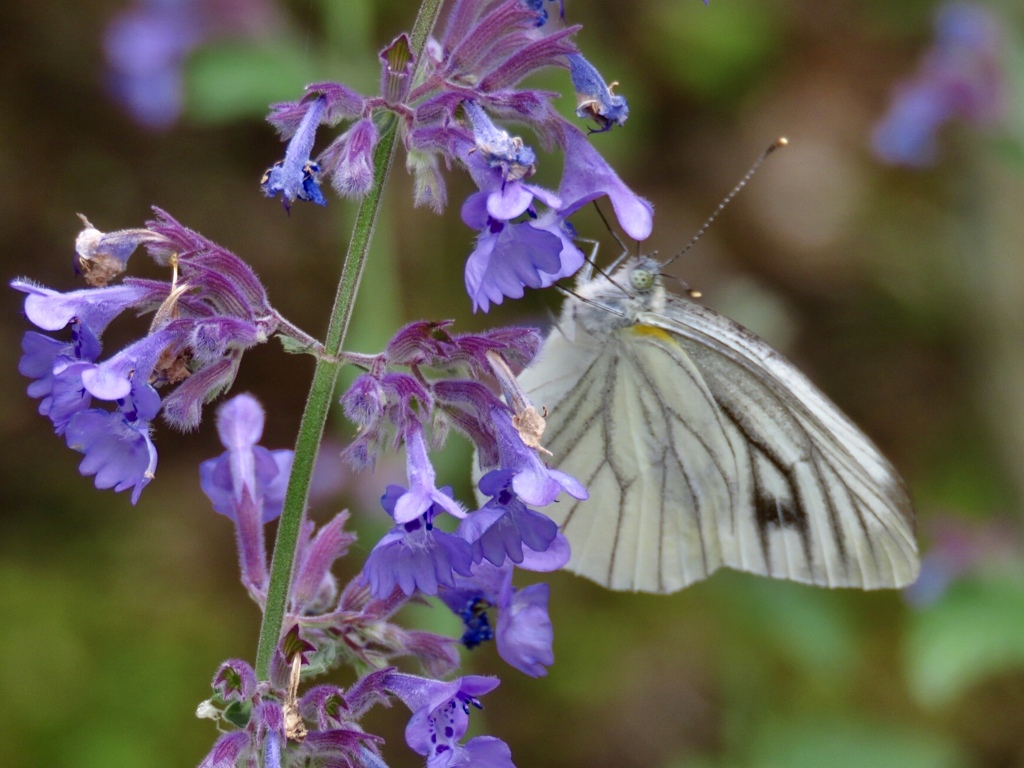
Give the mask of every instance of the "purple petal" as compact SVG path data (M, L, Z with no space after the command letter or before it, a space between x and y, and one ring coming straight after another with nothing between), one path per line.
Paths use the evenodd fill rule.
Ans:
M249 751L251 735L245 731L235 731L221 736L215 743L213 747L199 765L199 768L235 768L241 756Z
M335 190L343 196L357 198L366 194L372 185L373 179L373 153L379 138L375 124L372 119L367 118L357 122L344 134L333 142L322 154L319 159L324 172L330 175Z
M228 660L223 663L214 677L212 687L224 701L230 702L239 701L246 701L255 693L257 685L257 678L255 672L249 664L242 660Z
M150 438L148 425L137 427L127 423L120 412L111 413L95 410L79 412L70 419L66 432L68 447L86 454L79 468L82 475L95 475L94 485L99 489L112 488L118 492L133 487L132 504L137 503L142 490L154 477L157 461L156 450Z
M497 621L496 639L499 655L510 665L531 676L538 677L546 675L546 668L554 663L553 644L553 629L548 613L549 589L547 584L535 584L518 591L513 596L509 605L502 607Z
M484 230L488 225L488 201L490 193L485 191L479 191L470 195L465 201L461 209L461 217L464 223L473 230Z
M524 557L522 562L517 564L519 568L537 572L549 572L559 570L567 564L571 556L570 546L566 537L560 531L544 551L536 551L524 547Z
M66 293L62 293L22 280L15 280L10 284L15 289L29 294L25 302L25 312L29 320L38 327L50 331L62 329L75 318L88 325L94 334L100 336L111 320L143 298L144 291L141 287L127 284L97 288L83 289Z
M487 196L487 213L496 220L509 221L516 218L526 212L533 200L534 195L529 187L518 182L509 182L503 188L491 193Z
M342 557L355 540L354 536L345 531L345 522L348 518L348 512L340 512L326 525L316 532L316 536L307 548L297 569L292 584L292 600L299 605L306 605L313 601L324 584L325 579L331 579L331 567L338 558Z
M570 242L569 247L558 235L540 228L533 222L505 225L498 233L485 232L478 240L477 247L466 262L465 279L467 291L473 302L474 310L488 311L491 303L501 304L505 297L517 299L523 296L525 287L542 288L550 286L575 264L574 272L582 263L582 255Z
M511 758L511 750L505 742L495 737L483 735L472 738L465 745L460 748L466 755L450 765L462 768L515 768Z
M105 400L117 400L127 396L131 389L133 379L137 377L147 382L159 356L168 346L180 338L181 321L177 321L163 329L155 332L132 344L108 360L100 364L91 366L82 372L82 380L85 387L94 397Z
M240 394L225 403L218 409L217 420L217 429L222 445L230 451L246 451L258 443L262 435L265 421L265 415L262 407L254 397L248 394Z
M203 405L231 386L235 378L240 360L240 355L236 354L217 361L193 372L166 397L164 403L164 419L173 426L183 431L194 429L200 425Z
M557 194L565 201L565 207L558 212L563 217L567 217L586 204L606 194L611 202L619 224L626 233L635 240L644 240L650 235L653 227L653 208L651 204L631 191L593 147L583 133L571 125L561 124L561 133L565 149L565 160L562 181Z
M407 596L418 590L424 594L437 594L439 585L454 586L453 572L469 575L473 556L469 544L459 537L435 529L427 530L424 525L412 532L406 532L403 526L398 526L382 538L367 558L363 571L373 595L379 599L386 599L398 586Z
M319 167L310 160L317 129L326 108L327 97L321 94L306 105L306 112L298 126L288 145L284 160L267 171L261 183L265 195L269 197L280 195L286 210L297 199L310 201L320 205L325 205L326 201L319 188L318 175Z

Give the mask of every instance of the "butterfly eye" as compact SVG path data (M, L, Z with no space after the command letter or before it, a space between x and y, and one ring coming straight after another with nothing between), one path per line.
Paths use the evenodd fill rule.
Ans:
M652 287L654 280L654 275L649 271L645 269L634 269L630 275L630 283L635 290L642 291L648 290Z

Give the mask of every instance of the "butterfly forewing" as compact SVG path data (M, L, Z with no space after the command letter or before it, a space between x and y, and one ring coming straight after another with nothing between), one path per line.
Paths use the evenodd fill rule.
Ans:
M717 532L721 520L731 518L737 469L721 415L700 373L669 334L656 328L623 328L598 345L579 340L572 344L556 333L549 338L537 366L523 373L519 380L535 402L545 403L560 391L563 396L551 411L544 440L559 467L580 479L590 490L589 502L563 502L545 509L563 528L573 547L569 569L614 589L665 592L674 591L703 578L723 563ZM573 387L559 386L542 378L548 371L560 370L570 361L582 364ZM666 388L676 394L672 401L659 395ZM581 348L590 352L585 362L579 358ZM698 407L680 408L680 403L703 404Z

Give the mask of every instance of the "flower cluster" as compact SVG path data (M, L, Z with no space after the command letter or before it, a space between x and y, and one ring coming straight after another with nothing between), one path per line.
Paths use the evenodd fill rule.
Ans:
M214 696L201 705L199 715L219 719L237 728L222 735L198 768L232 768L237 765L262 765L273 768L289 765L322 765L384 768L386 764L378 753L383 739L362 729L359 720L376 705L389 706L394 698L406 705L412 713L404 735L410 749L426 757L428 767L441 768L472 765L481 768L514 768L508 744L492 736L476 736L462 743L468 729L471 708L483 709L479 697L495 689L500 682L494 677L466 676L447 681L403 673L388 668L368 673L347 689L325 684L314 686L299 698L296 694L299 672L288 682L257 683L254 671L245 661L231 660L224 663L213 679ZM297 650L293 669L301 670L302 656Z
M519 86L523 78L542 68L556 66L568 69L578 102L577 116L595 122L599 133L623 123L628 115L627 103L571 43L578 27L556 27L540 0L492 0L453 4L440 37L429 41L420 63L413 60L407 37L401 36L382 52L381 94L367 98L336 82L309 85L303 100L274 105L268 119L290 141L284 158L264 175L262 186L267 196L280 196L287 208L296 199L326 204L319 182L326 176L342 196L357 197L367 193L373 181L373 156L387 113L395 117L406 152L406 166L414 178L415 203L441 211L448 201L441 166L465 168L479 188L462 206L463 223L478 232L476 245L465 266L465 284L475 309L485 311L507 298L522 298L525 288L543 288L576 272L584 262L567 217L589 202L608 195L622 230L638 241L650 236L653 207L632 192L595 150L584 133L559 115L552 105L554 93ZM521 139L495 123L495 119L528 125L546 148L564 152L564 172L557 191L546 190L527 181L536 171L537 153ZM354 122L314 160L312 154L317 126L348 120Z
M405 734L409 747L428 758L428 765L451 766L466 764L511 768L510 750L502 740L482 735L463 743L471 707L480 708L479 697L497 686L498 679L472 676L442 681L459 663L453 640L426 632L406 630L391 621L394 613L416 593L393 590L379 598L360 575L340 591L330 567L347 552L355 537L343 530L348 513L342 512L317 531L310 521L304 524L291 583L285 625L289 628L273 656L268 680L260 683L249 663L239 660L224 661L213 680L213 696L201 705L197 715L221 720L227 727L200 766L231 766L263 756L268 767L307 761L317 764L372 766L384 765L378 753L382 739L363 730L358 722L368 709L396 698L413 712ZM262 409L251 395L238 395L219 409L218 428L226 453L201 465L201 484L216 511L232 519L235 527L243 583L261 606L265 602L267 559L262 527L280 513L283 485L293 454L288 450L269 451L258 444L265 419ZM543 674L545 664L551 664L551 626L547 616L547 588L540 584L516 593L510 586L511 564L500 570L487 565L494 602L504 610L498 625L499 642L516 649L519 667L532 674ZM300 680L317 676L344 660L363 672L349 689L316 684L299 697ZM387 664L401 655L418 658L428 678L399 672ZM472 547L462 540L467 566L473 562ZM487 557L497 559L498 549L489 545ZM477 589L467 578L464 589ZM452 589L445 601L462 592ZM534 536L525 543L540 546Z
M499 608L498 649L504 659L527 674L540 675L553 660L546 587L539 585L517 592L511 585L513 566L539 571L557 570L569 560L568 544L550 519L533 508L553 503L563 491L576 498L586 498L587 492L574 478L546 466L538 452L528 416L540 417L526 402L504 361L527 364L537 349L537 335L531 330L508 328L480 334L450 334L448 322L419 322L400 330L381 355L352 357L367 369L341 399L347 415L360 426L360 432L345 454L356 467L368 467L381 447L405 445L409 487L389 486L381 502L395 524L368 556L363 575L374 597L384 600L393 593L437 595L467 624L463 641L469 648L494 637L485 611L493 606ZM466 434L476 445L481 465L492 469L479 481L480 495L488 500L476 511L466 513L447 487L437 488L436 474L430 462L427 427L441 437L452 427ZM509 406L478 379L496 375L513 406ZM459 520L454 532L443 531L436 523L445 516Z
M27 390L70 447L85 454L79 470L85 475L94 475L97 488L132 489L133 504L154 475L158 458L151 436L151 423L160 411L169 424L185 431L199 425L202 405L232 385L244 350L267 340L282 324L253 270L238 258L159 211L146 228L103 233L87 222L76 243L76 267L91 287L63 293L23 280L12 281L12 287L27 294L24 313L34 325L46 332L70 331L70 340L30 331L23 339L19 372L34 380ZM148 329L143 337L102 360L101 338L110 323L124 312L153 313ZM117 284L110 283L126 269L129 257L142 244L158 264L173 268L171 282L128 278Z
M89 287L64 294L20 279L28 319L45 333L26 333L20 371L33 380L28 391L69 446L85 454L80 469L101 488L132 489L133 504L154 475L157 459L150 426L158 414L179 430L198 427L203 405L232 386L244 351L278 333L293 349L316 353L323 371L348 363L362 370L340 402L359 432L342 456L357 469L372 468L382 452L404 449L407 484L387 486L380 501L393 523L352 580L342 586L331 569L355 542L343 510L318 528L299 503L284 510L289 474L300 479L311 458L260 446L265 412L251 395L239 395L220 407L216 425L225 452L200 466L200 482L215 511L233 522L242 584L267 615L260 641L259 674L241 659L223 662L197 715L219 720L222 733L201 765L205 768L251 765L383 766L381 738L364 730L360 720L372 707L400 701L411 711L405 742L432 767L513 768L509 746L490 735L466 739L470 712L499 683L495 677L467 676L446 680L459 665L459 651L493 639L503 660L528 676L543 676L554 661L548 585L514 586L516 568L548 573L569 562L569 543L543 509L564 494L584 500L589 492L576 479L546 465L542 443L544 419L528 401L511 370L529 364L541 344L535 329L507 328L457 335L448 321L415 322L399 330L379 355L326 349L277 314L253 270L237 257L160 212L142 228L103 233L87 222L77 240L75 269ZM401 35L381 52L380 93L366 97L339 83L310 84L301 100L273 105L268 119L289 143L283 159L264 174L262 191L289 206L297 199L325 206L324 178L344 197L362 197L374 187L383 137L402 141L417 203L440 212L448 202L443 169L464 169L478 188L461 204L461 220L478 235L465 267L465 286L477 311L570 276L584 264L569 217L590 202L607 196L621 228L636 241L650 236L654 209L626 186L591 144L591 136L624 124L629 104L576 49L562 0L555 15L547 0L456 0L437 34L414 56L409 36ZM154 39L151 72L133 85L153 98L147 120L163 122L176 110L180 59L211 29L195 0L154 4L138 0L143 13L114 33L127 60L139 55L138 40ZM475 444L480 468L478 504L464 505L438 479L431 457L454 429ZM455 613L465 626L459 640L401 627L393 618L405 604L430 598ZM549 66L566 70L577 97L576 116L592 125L589 135L554 110L556 94L520 85L526 77ZM554 190L531 183L539 162L537 150L503 126L510 122L529 129L543 151L563 154L562 178ZM110 324L124 313L152 316L144 335L106 357L100 343ZM172 273L168 281L121 277L139 247ZM292 558L269 560L264 528L283 513L281 548L297 538ZM344 663L357 672L349 687L301 684ZM318 127L348 121L347 129L315 155ZM424 677L397 670L395 662L415 658ZM313 396L327 397L319 382Z
M942 6L935 18L935 41L922 60L915 75L898 85L890 109L873 130L872 144L875 154L888 164L923 166L933 163L937 155L936 134L942 126L959 118L978 125L989 125L998 120L1005 111L1005 87L1001 55L1002 44L999 21L986 9L973 3L957 2Z

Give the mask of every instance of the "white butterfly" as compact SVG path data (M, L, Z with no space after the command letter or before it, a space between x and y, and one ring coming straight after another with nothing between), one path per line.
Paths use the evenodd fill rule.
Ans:
M590 490L589 501L562 501L543 510L558 523L571 543L573 557L566 568L613 589L668 593L704 578L722 566L829 587L897 588L914 582L919 568L912 506L902 480L870 440L789 362L746 328L692 301L665 294L658 261L642 256L619 269L611 278L584 276L534 363L518 379L535 405L550 412L543 442L553 455L551 464L577 478Z

